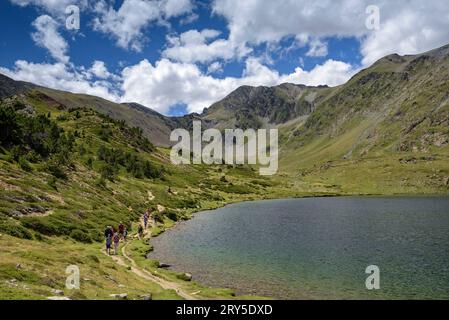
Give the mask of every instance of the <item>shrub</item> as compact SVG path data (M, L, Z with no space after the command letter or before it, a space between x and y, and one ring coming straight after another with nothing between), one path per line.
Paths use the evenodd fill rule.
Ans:
M89 169L92 169L93 167L93 159L89 157L87 160L86 165Z
M19 156L18 163L21 169L25 171L30 172L32 171L32 169L28 162L25 158L24 156Z
M49 186L53 189L57 191L58 190L57 187L57 183L56 185L57 179L55 177L51 177L51 178L48 182L48 186Z
M84 156L85 155L87 151L83 144L81 144L80 146L79 144L78 151L78 152L80 156Z
M153 211L152 215L155 221L158 222L162 223L164 222L162 214L159 211L155 210L157 211Z
M22 135L22 130L19 123L18 119L18 115L12 107L0 107L0 145L7 146L13 145L21 142L20 138Z
M165 214L167 217L173 221L178 221L178 217L176 212L172 210L167 210Z
M67 175L64 171L64 169L61 164L57 161L53 159L50 159L46 165L46 170L50 173L55 177L60 179L65 180L67 179Z
M102 177L98 178L95 182L95 185L101 188L106 188L106 180Z
M75 229L71 231L70 236L73 239L80 242L87 243L92 243L92 239L91 238L87 233L79 229Z
M100 263L100 261L98 257L92 254L91 254L87 256L90 260L96 263Z
M67 120L67 116L63 114L61 115L60 115L57 117L57 121L62 121L60 122L65 121Z
M57 236L70 234L72 228L68 222L61 219L53 218L54 216L49 217L25 217L21 219L21 221L24 227L31 229L40 233L44 235L50 236L55 235Z
M39 154L38 154L33 150L32 150L26 155L26 159L30 162L33 163L37 163L41 160L42 160Z
M1 222L0 220L0 232L3 233L19 238L31 240L29 239L33 239L33 236L31 232L26 228L20 224L10 222L6 220L2 220Z
M101 178L104 180L108 180L112 182L114 181L114 171L115 171L113 166L107 163L105 163L100 169Z

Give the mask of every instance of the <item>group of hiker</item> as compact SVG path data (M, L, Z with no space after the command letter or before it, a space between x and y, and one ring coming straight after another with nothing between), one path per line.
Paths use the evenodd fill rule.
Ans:
M106 250L109 255L111 254L111 249L113 246L114 254L117 255L118 253L119 244L121 240L126 241L128 233L127 229L121 221L117 229L111 226L107 226L104 232L104 234L106 241ZM148 209L143 216L143 226L139 222L138 234L140 240L143 236L144 229L147 229L148 223L150 217L151 211Z
M108 254L110 254L111 248L113 245L114 252L117 256L120 239L121 240L126 240L127 236L127 230L123 223L121 221L117 229L111 226L107 226L104 232L104 235L106 239L106 250Z

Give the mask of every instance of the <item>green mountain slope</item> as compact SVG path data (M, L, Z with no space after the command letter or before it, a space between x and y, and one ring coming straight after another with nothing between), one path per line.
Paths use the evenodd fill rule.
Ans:
M391 55L380 60L371 67L357 74L345 84L334 88L284 84L274 87L242 87L201 113L178 117L166 117L135 103L117 104L100 98L48 89L0 76L0 298L44 298L63 285L65 267L69 264L78 264L87 276L82 291L64 293L74 298L110 298L111 291L121 291L119 284L126 285L132 298L136 298L150 290L156 299L179 298L176 292L164 289L151 281L139 279L126 268L117 266L100 252L103 228L107 225L117 225L121 220L134 232L139 218L145 209L153 208L157 222L151 232L156 235L179 220L188 219L194 211L221 206L234 201L268 198L329 195L371 194L447 194L449 190L449 45L420 55L412 56ZM204 128L242 128L276 127L280 134L280 162L278 175L263 179L254 168L247 166L173 166L169 159L169 133L174 128L191 128L193 118L202 120ZM135 241L129 246L134 258L145 269L181 284L189 292L201 291L204 298L232 298L232 291L205 288L196 283L183 280L181 275L157 268L157 262L146 260L145 255L152 248L148 243Z
M144 286L135 275L130 275L125 268L117 268L111 260L100 252L103 231L106 225L116 226L122 221L132 233L136 231L136 223L147 208L152 208L156 222L151 233L156 235L179 220L189 218L193 212L222 205L228 202L295 194L259 176L249 167L172 166L169 160L169 150L155 147L143 134L141 129L130 127L123 121L117 121L90 108L67 108L44 94L39 89L22 95L4 99L0 105L1 138L0 149L0 298L44 298L52 295L52 289L63 289L65 269L69 264L77 264L83 271L87 282L81 291L68 292L74 298L108 298L114 291L121 290L118 284L125 284L134 299L149 289L156 298L177 298L176 293L162 289L150 281ZM177 279L192 292L198 291L198 284L179 280L177 274L157 269L157 263L142 259L151 248L146 242L136 242L131 248L135 259L141 259L147 269L157 271L173 281ZM201 288L204 297L230 297L231 292ZM123 283L105 280L105 276L120 279Z
M282 167L284 171L293 172L300 176L316 175L324 178L319 180L332 185L336 184L344 190L375 192L408 193L433 192L447 192L449 172L448 162L449 148L449 48L448 46L421 55L401 57L397 55L388 56L356 75L346 84L337 88L324 100L316 105L316 109L308 118L298 125L285 125L280 127L283 137Z

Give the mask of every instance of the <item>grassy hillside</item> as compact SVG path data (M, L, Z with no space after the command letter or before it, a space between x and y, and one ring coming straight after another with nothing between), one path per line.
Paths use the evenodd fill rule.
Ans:
M206 288L178 274L159 268L158 263L144 258L152 245L148 239L131 241L126 248L126 255L132 258L132 262L123 254L113 260L101 253L103 229L107 225L117 225L122 221L134 234L140 217L147 208L153 208L156 224L150 229L154 237L179 220L191 218L192 213L238 201L269 198L362 194L448 194L449 186L449 46L416 56L388 56L356 75L347 84L333 88L286 84L271 88L242 87L201 114L176 118L167 118L136 104L116 104L99 98L46 89L0 76L0 299L26 298L41 299L54 295L54 290L64 290L65 269L70 263L80 266L83 280L82 290L62 292L75 299L111 299L111 294L125 292L133 299L152 294L154 299L183 298L175 291L152 280L153 276L175 284L189 295L196 293L199 298L235 298L231 290ZM259 177L257 169L247 166L173 166L169 159L169 149L157 146L165 143L172 127L190 128L193 118L203 119L205 127L278 127L280 134L280 161L278 175L268 178Z
M36 90L27 95L6 99L1 103L0 112L2 135L0 154L0 286L1 298L44 298L52 295L50 290L63 288L64 269L70 263L78 264L90 280L73 298L96 298L94 287L100 287L99 298L109 298L113 285L119 291L118 283L132 289L126 290L133 298L149 290L158 298L172 298L178 296L172 292L167 292L154 284L146 286L138 283L138 279L125 268L115 268L113 262L100 252L103 230L106 225L118 225L121 220L126 224L131 232L135 232L136 222L147 208L153 208L157 222L152 234L159 233L179 219L188 219L193 212L208 208L214 208L230 202L262 198L300 195L284 186L276 184L258 176L254 169L248 167L172 166L169 160L169 150L157 148L144 137L142 130L129 127L123 122L114 120L89 108L71 109L59 104L51 104L49 99ZM217 291L219 296L232 297L230 291ZM139 250L149 250L150 246L145 241ZM104 278L106 274L114 278L116 282ZM154 263L146 267L157 269ZM134 257L143 257L142 251ZM172 193L166 192L170 185ZM214 296L213 290L207 296Z
M300 123L280 125L280 130L284 144L281 156L281 170L290 174L294 173L296 178L311 182L328 184L331 189L352 192L384 194L399 193L447 193L449 186L449 54L448 46L422 55L401 57L397 55L388 56L355 76L346 84L335 89L322 102L317 103L315 111Z

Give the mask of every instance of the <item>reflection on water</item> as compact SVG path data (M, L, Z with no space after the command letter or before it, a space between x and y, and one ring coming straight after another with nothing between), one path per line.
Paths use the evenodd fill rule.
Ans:
M382 298L449 298L449 197L384 198L370 197L350 197L346 198L313 198L249 202L232 205L216 210L198 214L190 221L184 222L157 238L153 239L155 250L151 257L172 265L174 270L191 272L197 281L213 286L234 288L239 293L250 293L280 298L343 298L347 299ZM369 292L365 287L365 268L370 265L379 265L381 276L381 290Z

